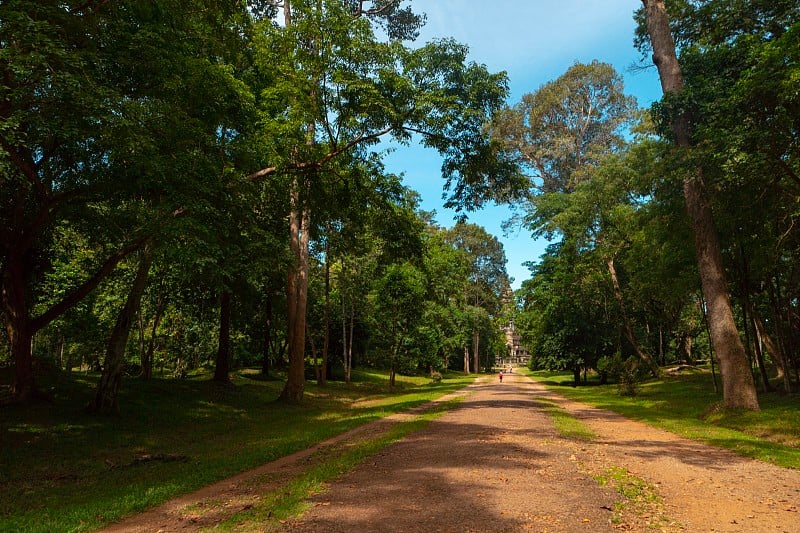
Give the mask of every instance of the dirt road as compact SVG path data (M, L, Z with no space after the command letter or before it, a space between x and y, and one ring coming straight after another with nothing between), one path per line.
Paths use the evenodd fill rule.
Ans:
M314 497L312 511L286 527L294 531L398 531L632 531L800 532L800 473L745 459L723 450L707 447L597 409L561 399L520 374L507 374L502 382L481 382L461 406L433 422L427 430L411 435L332 484L330 491ZM555 402L586 422L600 438L590 443L560 438L545 410L548 401ZM620 488L643 501L630 501L611 486L600 487L594 476L605 477L620 477ZM646 501L657 496L661 503Z
M609 531L770 532L800 532L800 473L741 458L729 452L698 444L603 411L562 399L520 374L507 374L502 384L493 379L476 382L460 405L431 423L429 427L389 446L331 484L329 490L313 497L310 512L283 525L286 532L469 532L499 531L584 532ZM303 469L313 455L310 451L289 457L192 494L108 529L117 532L192 531L212 527L216 521L259 500L259 494L275 488L275 482ZM547 412L555 403L585 421L599 437L590 443L560 437ZM392 421L388 419L339 438L356 439L383 431ZM598 479L611 481L602 487Z

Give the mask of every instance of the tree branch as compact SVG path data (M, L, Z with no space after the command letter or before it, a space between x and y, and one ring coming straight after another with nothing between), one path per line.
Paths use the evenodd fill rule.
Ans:
M152 235L145 235L134 240L106 259L100 268L94 275L57 303L52 306L39 316L30 321L34 331L41 329L77 304L84 298L112 273L118 264L125 258L147 245L152 239ZM172 211L168 218L173 219L181 217L189 211L185 207L179 207Z
M331 151L317 161L304 162L288 166L282 169L275 167L267 167L247 175L246 178L252 182L258 181L274 174L304 171L320 168L338 156L350 150L361 143L377 139L398 128L394 126L388 126L388 127L370 134L362 134L342 146Z
M354 16L356 18L365 15L375 15L380 14L387 10L397 3L397 0L389 0L383 5L379 7L374 7L371 9L364 9L363 5L365 0L360 0L358 9Z
M47 197L48 192L41 181L38 177L38 173L34 166L29 162L24 160L20 154L11 146L6 142L2 143L3 148L9 155L11 160L14 164L22 173L26 180L32 184L37 191L42 197Z
M788 164L782 158L777 158L778 163L785 172L788 177L793 181L794 181L796 185L800 186L800 178Z
M95 289L116 267L120 261L141 248L149 241L150 237L146 236L137 239L121 249L106 260L101 267L94 275L57 303L52 306L39 316L32 320L32 327L35 332L44 327L70 309L78 303Z
M88 9L93 8L98 8L103 6L109 2L109 0L86 0L84 3L71 9L69 12L72 15L80 13Z

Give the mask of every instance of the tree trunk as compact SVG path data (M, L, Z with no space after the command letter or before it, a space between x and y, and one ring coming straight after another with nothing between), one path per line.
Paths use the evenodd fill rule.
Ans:
M141 375L144 376L144 372L146 360L146 355L147 345L145 339L145 329L144 318L141 307L137 317L138 348L138 352L140 357Z
M38 394L34 377L31 345L33 334L28 320L24 319L9 320L7 327L7 333L9 337L15 368L15 380L13 388L14 400L20 402L28 402Z
M65 370L65 372L69 374L72 370L70 361L65 361L65 346L66 342L64 334L60 332L58 338L59 367Z
M722 257L718 237L714 226L711 207L701 168L696 168L684 181L683 187L687 210L695 236L695 247L702 286L708 308L708 318L712 344L719 360L723 384L723 402L726 408L760 410L754 382L743 346L737 330L731 306L722 263ZM684 85L680 65L677 58L674 40L670 32L669 21L663 0L642 0L645 10L647 27L653 50L653 60L658 70L664 94L677 93L683 90ZM673 121L672 128L677 146L682 149L690 148L691 128L688 115L683 113Z
M341 306L342 346L342 358L345 375L345 383L349 383L348 373L347 350L347 320L345 315L346 309L346 304L343 290L340 296L341 302Z
M751 361L753 358L753 353L760 375L764 392L769 392L773 390L772 384L770 384L761 347L760 337L756 330L754 334L754 338L751 343L750 332L752 326L755 331L754 322L751 318L753 311L753 306L750 299L751 294L749 265L745 251L740 236L737 235L739 254L741 259L739 276L741 280L741 298L742 320L745 337L745 344L748 357Z
M658 365L646 351L642 347L636 335L626 308L615 264L614 258L610 257L606 262L612 281L614 295L619 306L623 321L622 325L625 336L633 348L639 359L648 366L653 376L656 377L660 374Z
M779 368L784 386L785 392L791 392L792 388L789 365L785 355L779 344L774 341L765 329L762 321L758 315L753 311L751 311L751 316L758 338L764 345Z
M464 348L464 374L469 374L470 372L470 364L469 349L467 345L465 343Z
M800 384L800 370L797 365L797 361L792 351L790 314L786 313L784 318L784 307L781 303L783 300L777 276L771 276L769 280L769 295L772 311L774 323L775 343L780 349L787 363L787 372L790 366L793 367L796 381Z
M164 316L167 304L167 299L164 293L164 283L162 278L157 296L157 302L155 312L150 330L150 336L146 348L142 353L141 357L142 371L142 375L143 379L148 380L152 379L154 363L154 356L156 345L158 328Z
M115 413L119 412L119 391L125 359L125 350L136 315L139 310L142 296L146 287L150 268L152 263L152 253L149 246L145 246L142 251L136 276L130 289L125 303L118 316L110 337L100 379L93 402L88 407L90 411L104 414Z
M2 313L11 348L14 363L15 375L13 390L14 400L21 402L28 402L36 395L37 391L33 369L32 340L35 330L28 305L27 285L27 276L30 261L28 257L19 250L12 246L3 269L1 293Z
M280 397L283 402L298 404L302 402L305 383L305 336L308 276L309 235L310 223L308 209L301 205L299 178L295 181L292 193L292 211L290 215L290 247L294 262L290 269L287 287L287 319L289 360L286 383Z
M399 351L399 347L396 343L392 348L391 364L390 369L390 387L394 388L396 383L396 365L397 355Z
M480 372L479 359L479 350L480 332L476 330L473 333L473 366L475 374Z
M230 332L231 324L232 306L231 302L232 296L230 291L226 289L221 292L220 303L219 328L218 350L216 357L215 366L214 381L221 383L228 383L230 380L229 376L231 359Z
M764 392L769 392L773 390L771 383L770 384L761 346L760 337L756 335L757 338L754 343L754 347L756 360L761 377L764 389Z
M320 384L320 375L323 371L322 366L318 363L318 359L315 342L314 341L314 336L307 332L306 333L306 337L308 341L310 352L310 356L313 363L313 367L316 381Z
M709 358L712 376L712 380L715 394L719 393L716 375L715 362L715 356L712 341L709 344ZM707 336L711 340L711 334L708 322L707 307L705 300L701 298L700 303L700 309L703 316L703 320Z
M352 351L353 341L354 327L355 305L351 300L350 313L350 319L349 336L347 348L346 365L346 383L350 383L351 379L352 361Z
M326 237L324 275L324 299L323 332L322 360L321 365L323 370L318 377L318 385L325 386L327 379L328 355L330 340L330 249L329 238ZM328 229L330 230L330 224Z
M354 326L354 302L350 302L349 325L349 342L348 339L348 319L346 316L346 305L344 293L341 294L342 315L342 355L345 377L345 383L348 384L351 382L352 351L352 341Z
M270 376L270 354L273 314L273 305L272 296L270 295L266 302L264 329L264 334L262 340L262 376Z

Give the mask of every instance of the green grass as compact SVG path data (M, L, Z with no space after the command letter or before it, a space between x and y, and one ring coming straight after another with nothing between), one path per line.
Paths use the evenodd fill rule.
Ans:
M666 377L642 383L636 397L623 397L618 394L616 385L598 385L590 380L587 386L572 387L572 373L533 372L528 374L553 390L566 397L601 408L607 409L697 441L732 450L741 455L789 468L800 469L800 407L798 396L773 393L760 395L761 412L729 412L718 408L721 397L714 393L710 372L704 371L683 375Z
M632 514L647 521L647 528L652 529L659 529L672 522L663 513L662 501L654 487L645 481L633 475L624 468L613 467L600 474L593 476L600 486L611 486L625 499L615 503L613 513L612 523L617 524L624 522L626 515Z
M573 416L562 408L558 407L555 402L545 399L540 399L539 402L547 405L544 409L553 420L555 428L561 436L571 439L587 442L594 440L597 436L587 425Z
M154 379L148 382L132 379L123 381L120 416L95 416L82 411L94 392L97 376L58 375L46 384L55 402L27 407L9 406L0 410L0 531L31 532L90 531L226 477L305 448L360 425L427 402L471 383L474 378L452 373L436 384L427 379L399 376L396 388L389 389L386 376L375 372L356 374L351 385L331 381L324 389L308 382L303 406L291 406L275 402L283 382L261 379L256 370L234 373L231 385L217 385L203 375L180 381ZM134 462L137 456L162 454L179 460Z

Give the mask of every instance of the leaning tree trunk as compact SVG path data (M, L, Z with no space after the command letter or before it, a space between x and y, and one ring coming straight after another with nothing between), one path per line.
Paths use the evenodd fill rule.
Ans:
M625 303L615 264L614 258L612 257L607 260L607 267L612 280L613 290L615 298L619 306L622 317L622 325L625 336L633 348L639 359L647 365L654 377L659 376L659 369L658 365L646 351L642 347L634 331Z
M720 245L713 221L712 211L703 174L700 168L696 168L684 181L683 186L687 210L694 233L698 268L708 308L708 317L712 343L720 363L723 385L723 401L726 408L738 408L752 410L760 410L755 385L743 346L736 327L723 268ZM653 50L653 60L658 70L664 94L679 93L684 87L682 73L663 0L642 0L645 9L647 29ZM686 112L673 119L672 127L677 147L683 149L690 148L691 125Z
M759 342L763 343L769 353L772 357L775 363L779 367L780 377L783 383L784 389L787 393L792 391L792 386L790 376L790 368L785 354L778 343L774 341L766 330L761 319L755 311L751 309L751 318L753 322Z
M102 414L115 413L119 411L119 390L121 383L125 350L136 315L139 310L142 296L146 287L149 273L152 262L152 253L148 244L142 250L136 276L130 290L125 303L118 316L109 340L100 380L96 392L94 400L89 404L88 409Z
M215 364L214 381L221 383L228 383L230 379L229 377L231 356L230 341L231 316L232 312L231 292L227 289L222 291L220 299L219 332L218 347Z

